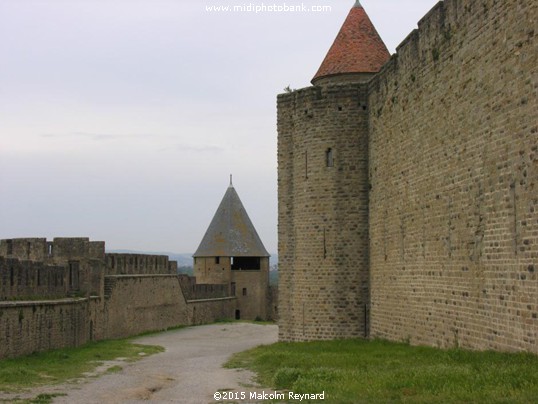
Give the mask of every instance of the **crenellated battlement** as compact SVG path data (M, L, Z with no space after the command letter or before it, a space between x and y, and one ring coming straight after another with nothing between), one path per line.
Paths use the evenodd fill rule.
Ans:
M170 274L175 275L177 272L177 261L170 261L168 256L164 255L136 254L114 253L106 253L105 256L107 266L106 273L108 275L144 274Z
M76 259L95 259L100 260L104 259L105 247L105 243L100 241L90 241L89 238L79 237L81 238L54 238L53 241L49 241L45 238L17 238L0 240L0 256L21 259L21 260L61 262Z

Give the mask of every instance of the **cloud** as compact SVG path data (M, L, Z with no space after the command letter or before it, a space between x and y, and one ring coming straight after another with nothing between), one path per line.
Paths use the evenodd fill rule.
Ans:
M174 146L169 148L164 148L160 149L161 152L168 151L192 152L199 153L207 153L211 152L212 153L223 152L227 149L222 146L214 144L178 144Z
M59 134L51 134L53 133L39 135L43 138L84 138L96 141L124 140L131 139L146 139L158 137L163 137L159 135L143 134L129 134L123 135L103 134L99 133L77 132L71 132L73 133Z

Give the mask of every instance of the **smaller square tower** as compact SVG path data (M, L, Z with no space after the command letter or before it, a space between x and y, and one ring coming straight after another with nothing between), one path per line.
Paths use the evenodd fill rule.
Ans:
M231 181L227 190L198 248L193 256L194 260L194 274L198 283L215 284L226 284L229 288L230 294L237 297L235 319L268 319L267 309L269 293L269 255L255 229Z

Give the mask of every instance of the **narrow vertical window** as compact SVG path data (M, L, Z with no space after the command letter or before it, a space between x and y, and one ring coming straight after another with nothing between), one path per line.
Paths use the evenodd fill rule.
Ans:
M53 245L50 241L50 243L47 243L48 253L48 257L52 257L53 253Z
M9 255L13 254L13 244L12 240L6 240L7 246L7 255Z
M242 290L242 294L243 296L247 296L247 288L243 288Z
M69 285L71 288L78 289L79 285L79 262L77 261L70 261L68 265L69 265Z
M220 257L215 257L215 264L220 264Z
M323 254L324 260L327 256L326 239L326 230L324 227L323 232Z
M237 283L233 282L231 284L231 295L234 296L236 295L236 284Z
M326 166L329 167L333 167L334 165L334 159L333 152L332 148L328 148L326 151Z
M309 179L308 178L308 153L309 152L305 151L305 180Z

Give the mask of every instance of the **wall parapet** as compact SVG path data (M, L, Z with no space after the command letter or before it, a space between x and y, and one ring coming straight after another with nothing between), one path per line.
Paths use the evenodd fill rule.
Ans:
M90 298L71 298L44 300L36 300L4 301L0 301L0 308L15 307L30 307L36 305L46 305L51 306L71 304L78 304L78 303L96 299L97 299L98 301L99 297L94 297Z
M177 271L177 261L170 261L168 256L164 255L141 254L125 253L105 253L106 267L106 271L107 275L124 275L147 274L170 274L175 275Z
M222 301L231 300L235 300L238 298L235 296L229 296L227 297L217 297L213 298L195 299L187 300L187 303L200 303L205 302Z

